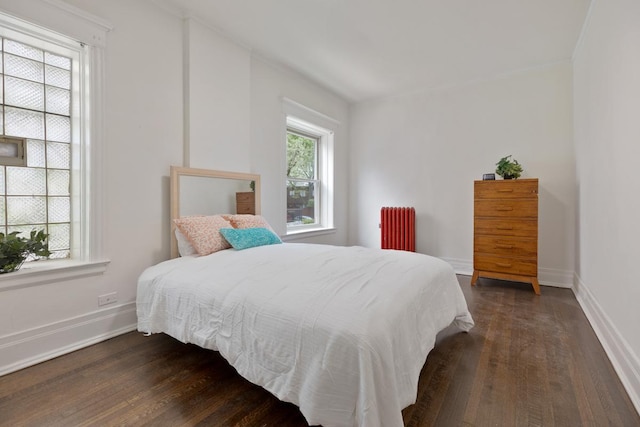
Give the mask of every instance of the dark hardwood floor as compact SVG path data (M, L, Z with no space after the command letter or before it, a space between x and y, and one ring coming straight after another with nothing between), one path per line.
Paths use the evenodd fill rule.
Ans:
M477 326L469 333L461 333L451 328L442 332L421 373L417 402L403 411L406 426L639 426L640 420L571 290L543 287L541 296L535 296L529 285L481 279L478 286L470 288L469 277L458 276ZM218 353L183 344L163 334L148 337L132 332L0 378L0 426L97 426L120 425L187 426L307 426L296 406L281 402L264 390L241 378Z

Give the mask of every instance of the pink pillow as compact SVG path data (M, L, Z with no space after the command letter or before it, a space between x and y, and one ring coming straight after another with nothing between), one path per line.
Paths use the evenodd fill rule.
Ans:
M189 216L176 219L174 221L177 227L180 231L189 241L199 255L204 256L222 250L231 248L231 246L218 231L222 228L228 228L233 226L220 215L214 215L212 216Z
M262 216L258 215L244 214L237 214L233 215L222 215L224 219L231 223L232 227L237 229L258 228L266 228L273 232L273 230L266 220Z

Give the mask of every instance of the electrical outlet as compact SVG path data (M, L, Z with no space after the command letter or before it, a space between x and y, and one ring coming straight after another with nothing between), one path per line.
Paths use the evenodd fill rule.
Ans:
M102 306L110 304L117 302L117 293L115 292L111 292L113 293L106 294L99 296L98 297L98 306Z

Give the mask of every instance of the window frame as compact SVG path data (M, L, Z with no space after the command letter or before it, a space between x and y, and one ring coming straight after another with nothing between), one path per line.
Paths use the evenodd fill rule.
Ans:
M64 44L28 34L18 32L4 26L0 26L0 37L5 41L13 41L45 53L40 60L28 60L42 65L43 78L46 74L46 54L49 53L69 59L69 108L67 112L51 111L43 104L38 108L6 103L7 92L5 90L3 102L5 122L8 109L26 112L35 112L43 116L44 132L40 138L26 135L9 136L3 135L2 138L23 139L23 154L28 153L27 140L42 141L44 149L55 142L46 137L48 126L48 117L68 117L70 124L70 131L68 144L71 156L68 167L52 167L47 160L43 165L29 165L24 156L24 164L3 164L6 182L8 182L9 166L15 172L24 168L31 170L43 170L45 176L58 171L67 171L71 190L82 185L82 168L74 152L83 150L81 114L83 100L82 72L83 48L80 43L69 42ZM42 222L19 225L18 228L40 229L46 227L50 242L54 235L53 228L65 225L69 226L68 239L62 251L67 252L68 256L59 258L54 255L51 259L72 259L74 247L78 248L79 244L72 237L80 234L79 211L82 207L72 204L74 191L68 194L58 194L51 192L48 177L46 182L44 195L38 192L37 196L45 198L45 211L48 212L50 201L55 198L65 198L69 204L70 216L68 221L52 222L46 213ZM39 82L33 82L22 76L18 77L11 75L3 74L4 78L8 78L41 86L43 97L50 88L57 89L44 78ZM17 195L8 191L2 196L5 202ZM5 222L2 229L15 230L16 225ZM17 56L3 49L2 58L6 59L4 55ZM31 257L26 260L24 265L30 265ZM3 131L7 131L8 124L4 122ZM86 196L82 193L77 199L81 200ZM29 194L19 194L23 198ZM3 190L9 190L8 184ZM55 248L49 247L54 253Z
M0 291L62 281L80 277L94 276L104 273L109 263L102 255L103 240L102 161L101 151L103 137L104 65L104 40L110 27L106 24L75 8L53 6L46 15L54 22L58 13L65 15L73 14L78 19L77 24L90 24L90 26L71 25L69 29L71 33L80 31L85 37L91 34L92 44L82 42L71 36L65 36L55 30L55 25L51 30L0 11L0 34L5 37L55 53L73 51L77 65L73 70L73 80L78 82L78 87L72 89L72 96L78 100L72 103L72 128L71 204L72 208L70 254L68 259L43 260L24 264L20 270L0 276ZM94 31L87 31L93 25Z
M16 137L12 136L0 135L0 146L5 145L15 145L15 149L16 155L0 155L0 166L27 166L26 151L26 143L27 139L22 137Z
M296 224L288 222L289 209L287 196L287 230L293 232L317 228L321 223L320 207L322 206L322 181L319 175L321 175L322 156L321 152L322 148L322 134L314 133L310 132L306 129L302 130L298 124L298 121L293 119L287 121L287 143L289 134L294 134L307 139L314 140L314 164L313 168L314 174L313 178L299 178L286 176L287 184L287 192L289 182L314 183L314 222L309 224Z
M284 180L284 218L286 233L285 239L289 240L295 238L309 237L313 235L334 232L334 138L335 132L339 125L337 121L325 115L287 98L283 98L283 106L285 115L284 126L284 148L285 164L287 155L286 134L291 130L302 135L317 138L316 178L319 182L314 201L314 210L316 214L316 222L312 224L288 224L286 216L287 204L287 182L289 178L286 173L286 164L283 172Z

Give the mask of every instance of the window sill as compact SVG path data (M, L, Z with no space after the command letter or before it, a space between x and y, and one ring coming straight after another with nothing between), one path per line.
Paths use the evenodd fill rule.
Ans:
M288 241L312 237L329 234L336 234L336 229L332 227L329 228L317 228L301 230L293 231L288 231L287 235L282 237L282 241Z
M20 270L13 272L0 275L0 291L10 290L45 284L52 283L85 277L101 275L106 271L109 260L93 261L53 260L45 260L28 263L22 266Z

